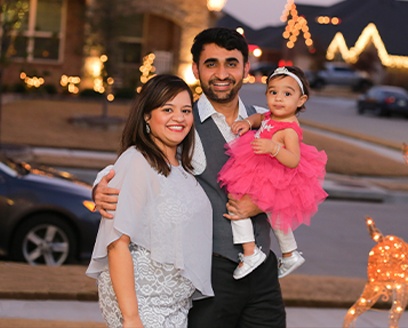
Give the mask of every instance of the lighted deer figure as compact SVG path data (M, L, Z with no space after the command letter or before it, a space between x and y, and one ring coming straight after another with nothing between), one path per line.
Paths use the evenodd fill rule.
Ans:
M403 158L406 164L408 164L408 144L405 143L405 141L402 145L402 150Z
M398 237L390 235L384 237L370 217L366 217L366 223L372 239L378 244L373 247L369 253L367 274L368 280L360 297L348 311L343 322L343 328L352 327L357 317L372 307L381 296L384 301L391 300L392 304L389 313L389 328L398 328L398 322L408 302L408 244Z

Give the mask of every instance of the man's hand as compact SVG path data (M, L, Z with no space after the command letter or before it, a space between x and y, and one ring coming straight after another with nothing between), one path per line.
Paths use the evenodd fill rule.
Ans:
M226 205L229 214L224 214L224 217L231 220L236 220L243 219L255 216L262 212L252 200L248 195L245 195L239 199L238 199L231 194L228 194L228 202Z
M110 170L108 174L104 176L98 184L93 190L93 198L95 202L96 206L96 210L98 210L101 215L106 218L113 218L113 215L107 212L107 210L113 211L116 210L116 205L118 201L118 197L119 191L118 189L108 187L109 181L113 178L115 174L114 170Z

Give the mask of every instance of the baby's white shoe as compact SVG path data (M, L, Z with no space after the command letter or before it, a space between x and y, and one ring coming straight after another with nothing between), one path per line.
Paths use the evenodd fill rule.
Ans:
M279 259L278 270L278 278L282 278L288 275L294 271L299 267L305 262L305 260L301 254L303 253L296 251L293 251L291 256L287 257L283 257Z
M240 279L244 277L250 273L254 270L265 261L266 257L266 253L262 252L260 248L256 247L255 248L253 255L245 256L241 253L239 255L240 260L242 264L235 269L233 274L233 278L236 279Z

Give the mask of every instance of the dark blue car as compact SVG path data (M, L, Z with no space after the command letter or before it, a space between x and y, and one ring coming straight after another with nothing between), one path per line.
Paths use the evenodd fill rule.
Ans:
M43 167L32 167L29 163L15 161L5 158L0 158L0 255L8 259L26 262L33 265L41 264L50 265L59 265L67 263L74 263L90 257L96 237L100 219L100 215L94 211L94 205L91 195L91 186L76 179L67 173Z
M376 115L381 116L402 115L408 117L408 92L402 87L383 85L379 85L371 88L364 94L359 97L357 101L357 109L359 114L369 113L370 112Z

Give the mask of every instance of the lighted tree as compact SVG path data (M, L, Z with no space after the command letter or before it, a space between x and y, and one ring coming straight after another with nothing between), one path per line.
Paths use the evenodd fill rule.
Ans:
M141 86L142 85L146 83L149 79L153 77L156 73L155 74L156 69L154 65L155 55L152 53L147 54L143 59L143 63L139 69L141 72L140 81L140 85L137 89L139 93Z
M89 54L95 52L102 56L106 59L101 62L101 71L100 77L96 79L96 86L93 87L95 91L103 94L102 111L102 117L108 117L108 103L106 91L108 84L108 79L115 73L111 63L113 62L115 45L114 25L117 15L117 6L112 6L111 2L107 0L99 0L97 1L90 1L89 4L87 14L87 33L85 53Z
M288 40L286 44L287 48L292 49L297 41L300 34L302 34L306 45L309 49L309 51L313 52L313 41L309 29L307 20L303 16L299 16L294 0L288 0L288 1L281 16L281 21L287 23L284 31L282 35L284 39Z
M3 94L4 83L3 82L5 70L15 52L15 42L18 35L23 29L28 16L29 6L29 0L1 0L0 3L0 148L2 144L1 139L2 112Z

